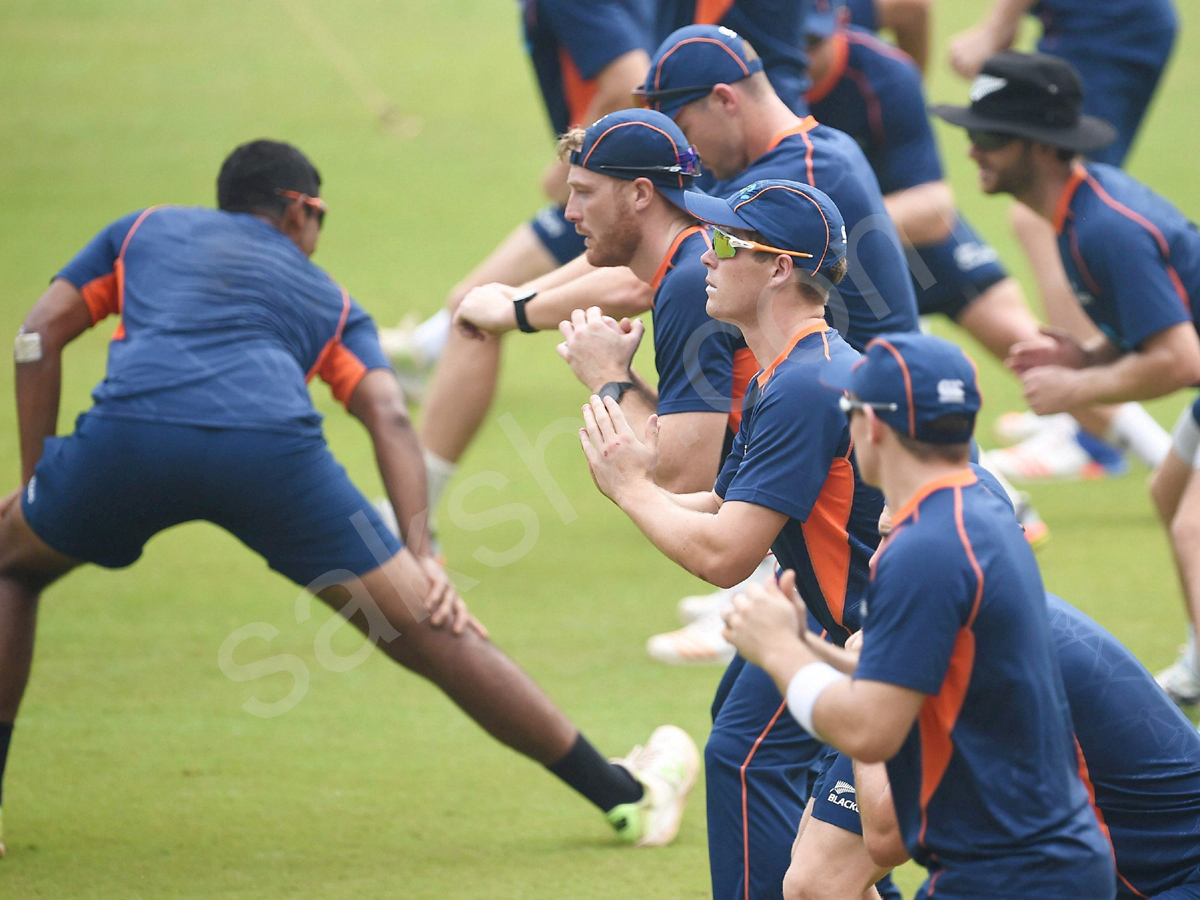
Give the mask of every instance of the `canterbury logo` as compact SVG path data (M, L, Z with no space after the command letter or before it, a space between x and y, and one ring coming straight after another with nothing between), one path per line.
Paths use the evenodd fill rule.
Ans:
M971 101L975 103L1004 88L1008 85L1007 79L989 75L981 74L976 78L971 87L969 96Z
M943 404L963 404L965 401L965 387L963 381L959 379L943 379L938 382L937 387L938 401Z

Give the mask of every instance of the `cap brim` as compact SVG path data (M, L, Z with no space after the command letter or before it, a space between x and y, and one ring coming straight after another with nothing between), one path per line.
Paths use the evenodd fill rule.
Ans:
M692 215L704 222L721 227L734 228L752 231L754 226L734 211L726 200L692 190L684 194L684 208Z
M937 105L929 107L929 111L950 124L973 130L997 132L1048 144L1081 153L1089 153L1102 149L1115 141L1118 135L1116 129L1106 121L1092 116L1082 116L1078 124L1072 127L1059 129L990 116L981 115L967 107Z
M694 189L683 189L675 187L668 187L655 184L655 189L674 205L685 212L690 212L686 204L686 197L697 194ZM699 196L707 197L707 195L701 194Z

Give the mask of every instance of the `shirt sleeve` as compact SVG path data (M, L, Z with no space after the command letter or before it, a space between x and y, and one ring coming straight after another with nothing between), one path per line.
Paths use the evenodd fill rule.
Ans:
M367 372L373 369L392 369L380 345L375 323L362 307L352 300L349 314L340 338L330 346L317 371L319 377L329 385L335 398L344 405L348 405L354 391Z
M838 406L835 393L821 386L804 383L796 368L774 376L764 389L754 413L751 429L745 435L740 463L723 496L725 501L744 501L768 508L802 521L806 520L821 493L840 445L846 441L847 419Z
M735 476L741 464L745 451L748 427L751 416L744 410L739 429L733 440L730 452L723 463L714 487L714 492L724 500L729 487Z
M1114 305L1121 338L1129 348L1136 349L1149 338L1171 326L1192 321L1191 317L1176 286L1169 263L1154 235L1139 223L1122 215L1105 216L1105 231L1088 227L1080 248L1088 269L1097 282L1102 295Z
M875 161L878 179L886 193L940 180L944 177L936 142L926 109L919 75L914 64L895 65L895 79L879 96L883 135L876 136L884 148Z
M697 259L692 258L670 274L658 294L653 317L656 368L658 373L658 415L688 412L712 412L728 414L731 406L735 328L710 318L706 311L705 270Z
M126 237L143 211L136 211L113 222L100 231L56 276L69 282L81 292L91 314L93 326L109 315L119 314L119 295L115 271L115 265Z
M584 79L592 80L611 62L628 52L639 49L650 51L652 43L646 24L638 19L629 3L618 0L544 0L539 11L543 21L549 24L560 44L564 46Z
M941 691L960 630L967 621L977 584L961 546L932 546L924 535L908 541L901 531L878 557L875 574L866 597L863 649L854 677L896 685L935 697Z

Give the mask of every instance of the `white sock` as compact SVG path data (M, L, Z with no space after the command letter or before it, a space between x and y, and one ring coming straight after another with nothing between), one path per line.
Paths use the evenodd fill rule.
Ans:
M1157 467L1165 458L1173 444L1170 435L1144 408L1140 403L1128 402L1120 405L1107 431L1103 436L1105 440L1131 453L1151 468Z
M436 508L449 482L457 470L458 465L443 458L426 448L423 453L426 470L430 519L432 520L433 512Z
M1198 655L1195 625L1188 625L1188 638L1182 659L1185 665L1198 680L1200 680L1200 653Z
M413 340L420 353L426 360L433 362L439 360L444 350L450 333L452 320L449 310L443 308L436 313L418 325L413 332Z

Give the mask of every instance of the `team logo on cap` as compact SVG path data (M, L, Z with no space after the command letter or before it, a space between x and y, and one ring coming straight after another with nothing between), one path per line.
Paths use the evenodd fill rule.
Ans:
M1004 78L984 74L980 74L972 84L969 95L971 102L976 103L1007 86L1009 82Z
M943 379L938 382L937 387L938 401L943 404L961 404L965 403L965 387L962 379Z

